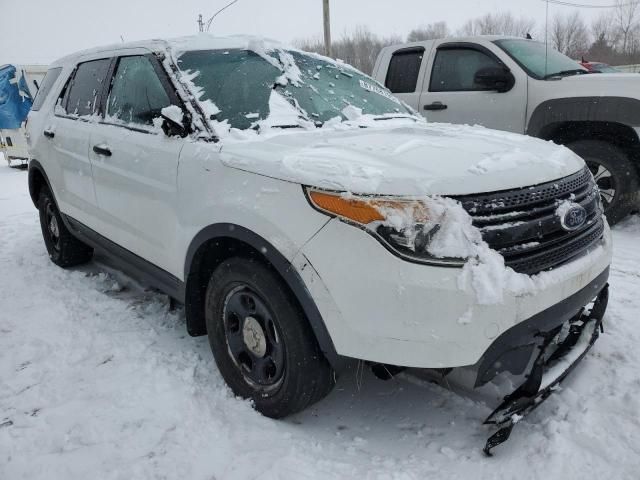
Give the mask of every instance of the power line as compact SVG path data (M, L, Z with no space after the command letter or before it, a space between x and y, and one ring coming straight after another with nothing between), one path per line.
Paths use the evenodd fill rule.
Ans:
M208 32L210 28L211 24L215 17L228 8L239 1L240 0L233 0L233 1L229 3L225 6L219 10L207 21L206 30Z
M579 8L605 9L622 7L638 5L640 3L637 1L622 4L602 5L586 4L570 2L562 0L542 0L549 4Z

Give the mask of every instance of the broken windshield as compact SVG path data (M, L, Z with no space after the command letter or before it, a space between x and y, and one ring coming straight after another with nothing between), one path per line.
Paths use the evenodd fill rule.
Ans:
M336 117L346 119L354 111L385 118L395 115L412 115L411 111L407 108L385 88L372 79L346 65L301 52L280 50L262 54L247 50L202 50L185 52L178 58L178 66L193 84L194 93L201 103L210 106L205 109L210 119L222 122L227 121L231 127L239 129L258 128L262 121L268 121L269 126L297 126L302 122L318 125Z

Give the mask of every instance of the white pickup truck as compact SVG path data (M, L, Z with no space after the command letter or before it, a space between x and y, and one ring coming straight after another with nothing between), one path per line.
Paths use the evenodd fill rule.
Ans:
M482 36L478 37L439 39L386 47L380 52L372 75L401 99L432 121L483 125L489 128L527 134L567 146L585 159L596 179L610 223L614 223L639 206L638 182L640 162L640 76L636 74L592 74L578 63L540 42L505 36Z

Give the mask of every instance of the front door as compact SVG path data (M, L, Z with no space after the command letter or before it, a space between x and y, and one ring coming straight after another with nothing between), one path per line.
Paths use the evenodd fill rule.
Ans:
M177 137L167 137L159 127L161 110L165 107L179 104L157 59L152 54L121 56L117 61L106 105L105 119L92 131L89 148L101 225L101 233L119 245L161 268L177 276L181 275L183 266L173 265L171 261L177 231L176 192L178 162L184 139Z
M508 92L501 92L487 89L475 82L475 75L479 70L489 67L504 67L505 65L495 54L485 47L474 44L445 43L438 46L431 58L428 67L431 74L425 82L419 105L420 111L429 121L475 125L476 124L495 129L523 133L525 121L527 97L527 77L518 69L511 69L516 81Z

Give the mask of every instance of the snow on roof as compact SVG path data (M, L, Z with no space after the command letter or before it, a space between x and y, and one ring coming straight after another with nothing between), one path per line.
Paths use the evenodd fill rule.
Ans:
M216 36L205 33L195 35L162 39L152 39L139 41L119 43L97 47L76 52L61 58L53 63L58 65L73 61L80 57L88 57L119 50L142 48L152 51L161 51L172 50L176 56L183 52L193 50L220 49L245 49L259 51L267 51L279 48L294 48L271 39L247 35Z

